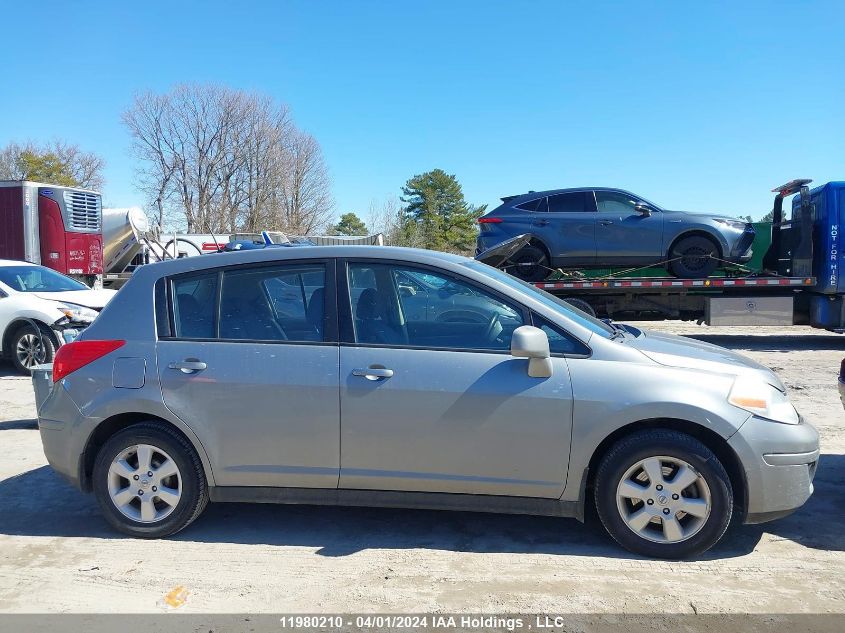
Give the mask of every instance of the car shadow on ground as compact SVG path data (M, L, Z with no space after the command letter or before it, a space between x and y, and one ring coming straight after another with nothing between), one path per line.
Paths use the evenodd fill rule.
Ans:
M27 376L18 372L12 364L12 363L7 360L0 360L0 378L11 377L19 378L23 379L27 379Z
M38 426L38 423L36 419L20 419L18 420L10 420L0 421L0 431L7 430L37 430Z
M804 350L808 351L839 350L845 351L845 335L799 335L769 334L758 335L736 334L696 334L684 335L697 340L710 343L730 349L741 350L784 352Z
M483 553L531 553L636 559L640 557L625 552L606 535L594 515L589 517L585 525L570 519L444 511L237 504L212 504L198 521L172 539L191 542L228 543L312 547L322 556L344 556L368 549L423 549ZM44 466L0 482L0 508L8 510L0 514L0 535L83 537L110 539L128 538L113 531L101 517L93 496L78 492L60 478L50 467ZM816 479L816 493L807 505L789 517L760 526L735 526L723 541L700 559L708 560L732 558L753 552L764 532L814 549L845 551L845 455L824 455Z

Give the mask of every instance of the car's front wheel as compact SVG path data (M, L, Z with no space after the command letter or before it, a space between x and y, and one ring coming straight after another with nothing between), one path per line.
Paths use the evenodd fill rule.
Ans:
M93 470L93 488L100 507L107 521L118 530L136 537L159 538L173 534L183 529L196 519L208 503L208 488L200 459L191 445L183 436L171 428L156 422L144 422L130 426L111 437L98 452Z
M13 333L10 339L10 353L12 362L17 371L24 374L28 374L39 364L51 362L55 353L56 345L50 334L42 329L38 330L32 325L25 325Z
M611 448L600 463L595 482L595 503L600 518L607 531L617 542L630 551L650 557L679 559L699 555L717 543L728 528L733 512L733 493L730 480L722 464L711 450L690 435L668 429L647 429L624 437Z
M679 240L671 249L669 268L671 273L678 278L688 279L709 277L719 265L719 249L717 245L712 239L699 235L692 235Z

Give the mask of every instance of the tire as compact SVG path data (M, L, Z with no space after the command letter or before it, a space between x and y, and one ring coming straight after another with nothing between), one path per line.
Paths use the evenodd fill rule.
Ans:
M596 317L596 313L592 306L586 301L582 299L576 298L564 298L563 300L571 305L576 308L586 313L591 316Z
M23 374L30 374L33 367L38 364L52 362L56 349L56 343L51 333L41 326L39 333L33 325L24 325L15 331L9 340L9 356L16 370Z
M733 511L733 492L729 478L722 464L711 450L692 436L668 429L649 429L633 433L617 442L603 458L597 472L594 489L596 509L603 525L612 538L629 551L649 557L679 559L697 556L708 550L722 538L730 523ZM671 485L679 474L685 482L696 476L695 481L679 492ZM656 462L664 467L655 473L656 484L639 465L645 462L651 471ZM632 493L632 486L640 484L643 496L636 502L626 495L639 494L639 487ZM687 470L681 472L679 464L684 464ZM682 511L682 507L689 509L689 513Z
M718 260L720 253L718 245L711 239L700 235L693 235L680 239L672 248L669 255L670 262L669 269L674 276L684 279L705 278L709 276L715 271L719 264Z
M532 282L537 282L545 280L549 274L549 262L548 257L542 248L532 245L527 245L511 258L508 272L525 281Z
M110 438L97 453L93 473L93 489L103 515L112 527L131 536L145 538L162 538L176 533L188 526L203 512L209 500L208 486L199 456L189 442L175 430L158 422L151 421L135 424L120 431ZM151 448L151 468L139 469L143 446ZM156 476L156 468L171 472L175 463L176 472L158 480ZM119 507L118 500L131 499ZM120 458L125 467L114 465ZM145 476L144 470L154 473L152 477ZM136 486L140 492L147 495L146 499L135 491ZM167 490L167 497L156 495ZM178 491L178 501L172 494Z

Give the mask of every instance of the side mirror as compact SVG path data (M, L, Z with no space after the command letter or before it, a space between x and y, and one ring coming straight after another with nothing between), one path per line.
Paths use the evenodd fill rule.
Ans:
M528 376L538 378L547 378L552 376L553 368L550 356L548 336L540 329L532 326L524 325L514 330L511 342L511 356L519 358L528 358Z
M634 209L643 216L650 216L652 212L650 207L647 204L639 203L635 205Z

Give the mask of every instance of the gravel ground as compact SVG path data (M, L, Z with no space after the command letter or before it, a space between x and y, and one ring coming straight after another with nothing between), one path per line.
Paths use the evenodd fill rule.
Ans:
M178 612L457 612L814 613L845 613L845 440L843 412L835 386L839 362L845 355L845 338L798 327L782 331L764 328L710 328L691 324L656 323L636 325L699 337L741 351L774 369L788 386L796 406L821 431L823 455L816 481L816 494L802 510L770 525L738 527L701 560L686 562L650 561L623 552L594 524L561 519L443 512L279 506L212 505L192 527L168 541L140 541L114 534L100 517L92 497L75 491L50 470L41 451L29 379L14 376L6 364L0 369L0 612L159 612L173 609L164 598L178 586L187 590Z

